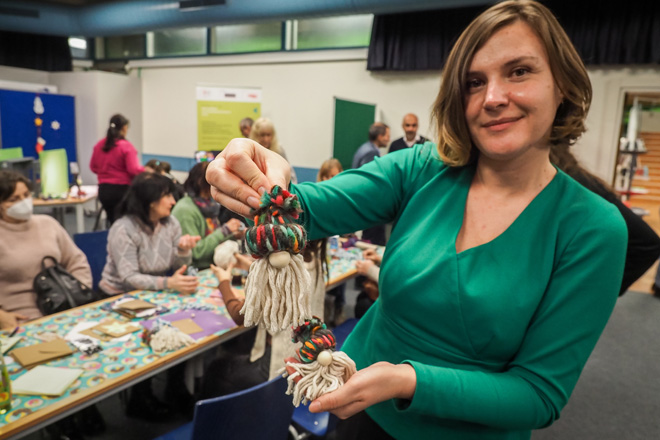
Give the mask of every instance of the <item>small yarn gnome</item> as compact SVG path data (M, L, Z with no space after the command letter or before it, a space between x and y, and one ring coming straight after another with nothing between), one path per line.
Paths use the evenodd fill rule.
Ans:
M314 317L293 330L293 342L302 342L302 347L298 350L298 355L301 362L287 362L286 365L294 369L295 373L289 375L287 379L288 383L287 395L293 394L293 403L297 408L301 403L306 404L322 395L336 390L344 384L356 371L356 364L343 352L335 350L336 342L333 334L319 318Z
M308 293L311 285L311 278L305 267L303 258L300 254L306 244L306 233L303 227L293 222L301 211L299 202L296 196L278 186L274 186L270 193L266 192L262 195L260 208L253 210L254 226L248 229L245 236L246 245L253 257L257 259L251 266L247 277L245 290L246 300L241 312L245 317L244 326L256 325L262 322L267 330L273 333L300 325L311 313Z

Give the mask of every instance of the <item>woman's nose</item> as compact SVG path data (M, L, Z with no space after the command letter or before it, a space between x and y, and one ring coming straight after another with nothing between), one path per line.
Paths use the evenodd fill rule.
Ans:
M508 90L504 82L496 79L494 80L489 80L487 85L486 94L484 102L484 108L489 109L494 109L498 107L506 105L508 102Z

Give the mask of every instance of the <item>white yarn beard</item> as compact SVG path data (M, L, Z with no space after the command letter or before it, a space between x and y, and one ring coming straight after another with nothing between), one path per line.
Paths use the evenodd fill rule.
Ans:
M291 261L285 268L279 269L272 267L266 257L257 260L251 265L246 282L245 292L246 300L240 313L244 315L244 326L249 327L263 322L266 329L273 333L302 325L304 321L312 316L308 292L310 292L311 284L311 278L304 264L303 256L298 254L291 256Z
M333 361L329 366L324 366L315 361L309 364L301 363L287 362L286 365L295 369L295 373L289 375L287 379L288 387L286 394L290 395L293 394L293 403L297 408L301 402L305 405L323 395L339 389L352 375L356 373L356 366L354 361L343 352L332 352ZM302 378L297 382L294 380L298 377Z
M194 344L195 340L190 336L184 333L180 330L174 327L168 326L164 326L152 336L149 344L155 353L159 353L176 350L176 349Z

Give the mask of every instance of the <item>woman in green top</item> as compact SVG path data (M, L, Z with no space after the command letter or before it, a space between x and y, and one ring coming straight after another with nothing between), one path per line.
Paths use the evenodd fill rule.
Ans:
M205 175L209 162L200 162L191 169L187 179L184 184L184 189L187 195L179 200L173 209L171 214L180 222L182 234L203 237L192 250L193 257L192 265L199 269L208 269L213 261L214 251L217 245L228 239L242 239L244 226L240 220L232 219L221 225L218 219L221 207L216 201L211 198L210 186L206 180Z
M548 156L554 145L570 145L584 132L584 121L592 96L587 72L570 41L550 11L538 3L526 0L505 2L492 6L468 25L448 57L434 110L438 131L438 146L429 143L379 158L357 170L349 170L326 182L291 186L305 210L300 220L312 239L393 221L393 230L380 268L380 299L368 310L342 348L355 360L359 371L341 388L310 403L311 412L329 410L345 420L337 438L458 439L529 439L532 429L546 427L557 419L614 307L620 285L626 249L626 227L617 209L554 167ZM289 183L288 166L281 158L249 140L233 140L206 172L218 202L244 215L258 204L260 190Z

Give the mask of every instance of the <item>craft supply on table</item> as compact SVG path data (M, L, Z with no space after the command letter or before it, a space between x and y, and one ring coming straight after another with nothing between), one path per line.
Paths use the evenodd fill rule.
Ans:
M111 303L107 303L102 307L118 313L130 319L137 318L145 318L167 312L167 309L158 306L145 300L139 299L131 295L125 295Z
M71 355L73 352L65 340L58 339L50 342L40 343L24 347L16 348L9 353L22 365L27 368L49 361Z
M1 354L5 354L15 345L23 338L20 336L11 336L9 337L4 337L0 338Z
M15 394L35 395L44 396L61 396L83 373L83 369L75 368L62 368L39 365L14 380L12 384L12 389Z

